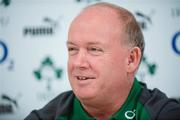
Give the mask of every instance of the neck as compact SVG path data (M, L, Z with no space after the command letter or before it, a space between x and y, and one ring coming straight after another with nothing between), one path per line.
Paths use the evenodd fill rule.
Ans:
M98 120L107 120L121 108L128 96L132 86L133 82L123 88L123 91L121 87L121 90L122 91L118 90L115 91L120 91L120 92L117 93L119 94L113 94L110 96L104 98L100 100L85 100L87 101L80 100L82 104L82 105L86 111L88 113L92 116L96 118Z
M98 120L108 120L110 117L111 116L119 110L119 108L123 105L121 104L116 104L114 103L110 105L105 104L107 105L97 105L83 104L84 109L92 116Z

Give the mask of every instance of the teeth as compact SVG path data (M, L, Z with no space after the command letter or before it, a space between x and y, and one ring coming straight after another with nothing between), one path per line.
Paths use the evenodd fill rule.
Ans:
M81 76L77 76L77 79L81 80L94 79L94 77L89 77Z
M89 79L87 77L83 77L79 76L78 79L83 80Z

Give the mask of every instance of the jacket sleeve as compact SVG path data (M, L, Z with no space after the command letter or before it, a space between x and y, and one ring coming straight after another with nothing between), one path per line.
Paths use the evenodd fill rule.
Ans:
M42 108L38 110L34 110L23 120L54 120L55 118L56 112L58 108L57 109L58 104L58 100L56 97L55 99L51 101L46 105Z
M56 120L59 116L63 115L68 114L69 111L71 111L73 103L74 95L72 91L67 91L69 92L65 92L61 94L54 99L52 100L46 105L42 108L38 110L34 110L23 120Z
M162 109L158 116L158 119L156 120L180 120L180 103L174 100L172 100L166 104Z
M31 112L24 120L42 120L39 116L36 110L35 110Z

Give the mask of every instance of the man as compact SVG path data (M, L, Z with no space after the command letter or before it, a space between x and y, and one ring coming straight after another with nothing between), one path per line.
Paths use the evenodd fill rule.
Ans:
M139 120L149 120L180 119L180 104L166 97L163 93L156 89L152 91L146 88L145 84L139 83L135 77L136 72L140 63L144 49L144 41L142 33L133 15L125 9L109 3L97 3L86 8L74 19L70 27L68 37L67 45L69 57L68 60L68 75L73 92L71 91L63 93L57 97L40 110L34 110L30 115L26 117L26 120L54 120L52 119L61 120L130 120L134 119Z

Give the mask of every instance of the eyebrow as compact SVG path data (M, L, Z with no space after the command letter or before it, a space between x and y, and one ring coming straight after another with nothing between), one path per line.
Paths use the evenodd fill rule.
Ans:
M100 44L100 42L96 41L91 41L86 43L89 45ZM67 44L68 45L69 44L76 45L76 44L70 41L67 41L66 45Z
M69 41L66 42L67 46L69 44L75 45L73 42Z

